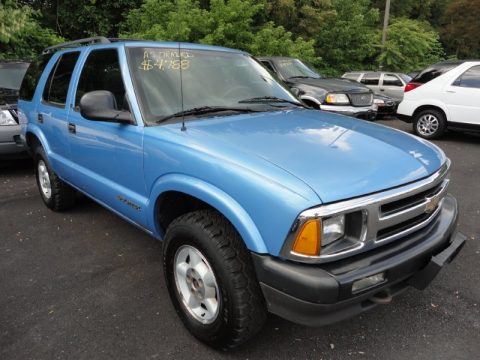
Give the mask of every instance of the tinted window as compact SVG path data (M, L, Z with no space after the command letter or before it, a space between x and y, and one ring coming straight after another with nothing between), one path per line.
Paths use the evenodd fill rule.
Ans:
M31 101L34 95L37 85L42 73L50 59L52 55L48 54L40 57L31 63L26 72L21 85L19 95L20 99L28 101Z
M88 57L83 68L78 84L76 96L75 105L78 106L81 98L87 92L98 90L107 90L114 94L117 104L117 109L128 109L128 104L125 99L125 90L122 78L117 50L113 49L106 49L104 50L96 50L91 52Z
M458 66L461 62L452 62L450 63L444 63L436 64L424 70L411 81L424 84L432 80Z
M29 64L27 63L18 63L12 62L10 63L0 63L0 89L18 90L19 89L24 76Z
M454 85L457 86L473 88L480 88L480 66L474 66L461 75L455 82Z
M379 81L380 75L379 73L366 73L361 80L361 84L362 83L366 85L378 85Z
M43 100L56 105L65 105L69 86L73 71L76 63L79 56L79 52L73 52L69 53L66 53L61 56L53 68L47 80L43 94Z
M403 85L403 84L400 79L396 76L391 74L384 74L383 83L384 86L395 86L402 87Z
M274 71L272 64L270 62L266 61L262 61L262 63L267 69L273 73L275 73L275 69Z

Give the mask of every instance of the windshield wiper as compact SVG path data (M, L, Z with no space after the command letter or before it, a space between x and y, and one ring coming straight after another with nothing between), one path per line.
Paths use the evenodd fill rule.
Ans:
M298 106L304 106L299 102L297 102L281 98L270 96L264 96L262 97L255 97L242 100L241 100L237 103L285 103L289 103Z
M256 112L258 111L249 108L243 107L233 107L211 106L203 106L201 107L197 107L182 111L163 117L156 121L156 123L161 123L174 118L193 115L199 115L211 113L228 111L237 112Z
M297 75L299 76L292 76L287 79L302 78L311 78L311 76L301 75Z

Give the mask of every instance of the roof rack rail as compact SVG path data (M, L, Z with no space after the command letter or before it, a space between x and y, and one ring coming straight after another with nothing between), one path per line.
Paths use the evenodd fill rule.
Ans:
M101 44L107 44L111 42L108 38L101 36L96 36L98 37L93 37L81 39L63 43L45 48L42 53L42 54L46 54L51 53L57 50L65 48L70 48L83 45L90 44L100 43Z
M118 42L135 41L148 41L150 40L142 39L125 38L109 38L107 39L111 42Z

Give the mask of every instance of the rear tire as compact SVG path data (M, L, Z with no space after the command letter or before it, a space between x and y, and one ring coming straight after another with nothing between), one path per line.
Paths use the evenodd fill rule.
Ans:
M54 211L63 211L73 207L75 203L76 193L74 189L59 178L53 170L47 159L47 157L42 147L38 146L35 150L34 157L34 166L37 185L42 199L47 207Z
M169 293L176 311L186 327L199 340L215 348L233 348L243 343L255 335L263 326L267 313L265 303L256 276L250 255L238 233L224 217L212 210L200 210L183 215L173 221L167 229L164 246L164 272Z
M415 117L413 123L413 130L415 134L423 138L428 139L436 139L443 135L445 131L446 127L446 120L444 115L442 112L435 109L427 109L418 113Z

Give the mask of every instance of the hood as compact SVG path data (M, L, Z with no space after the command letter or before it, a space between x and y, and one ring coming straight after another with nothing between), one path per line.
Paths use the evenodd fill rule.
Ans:
M406 184L427 177L439 169L446 160L444 154L435 145L402 132L384 126L321 111L305 110L282 111L203 119L187 122L187 134L193 142L201 144L213 152L222 152L229 147L229 153L238 154L238 158L229 159L234 162L243 163L246 156L252 161L265 162L273 164L302 181L314 191L326 203L357 197ZM264 176L271 176L266 169Z
M17 103L18 99L18 90L13 89L3 88L0 87L0 105L13 105Z
M339 79L333 78L292 78L287 81L293 85L300 85L298 84L306 85L323 89L329 92L371 92L371 90L363 85L359 83L348 80Z

